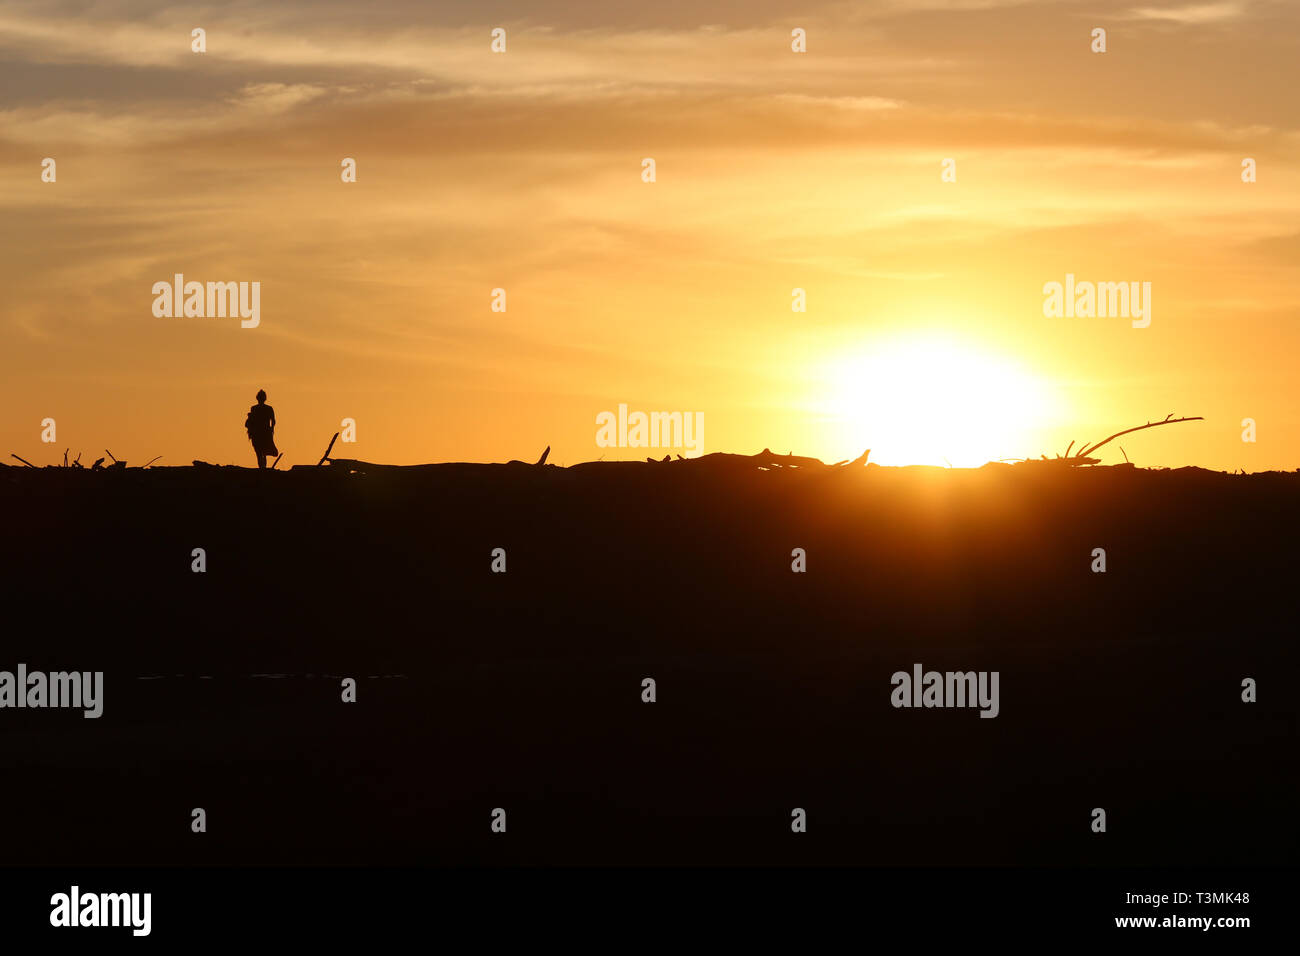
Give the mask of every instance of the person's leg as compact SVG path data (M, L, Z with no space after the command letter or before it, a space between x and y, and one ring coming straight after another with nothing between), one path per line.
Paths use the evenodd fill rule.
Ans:
M265 470L266 466L266 455L259 452L257 453L258 465L259 469Z

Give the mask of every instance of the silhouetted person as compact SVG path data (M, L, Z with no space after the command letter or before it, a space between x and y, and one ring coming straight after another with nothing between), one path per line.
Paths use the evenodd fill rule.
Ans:
M257 404L251 407L246 420L245 426L256 455L259 469L265 469L267 456L278 456L279 453L274 443L275 414L273 408L266 404L266 394L264 390L259 390L256 396Z

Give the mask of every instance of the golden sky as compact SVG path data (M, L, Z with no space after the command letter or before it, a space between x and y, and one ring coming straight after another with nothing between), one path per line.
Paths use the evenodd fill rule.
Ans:
M356 420L357 442L335 453L383 462L532 459L549 443L555 463L664 454L671 449L598 448L596 416L625 404L632 410L704 413L704 451L791 451L837 461L873 448L873 461L967 464L1057 451L1169 413L1207 418L1119 441L1137 464L1256 470L1300 467L1297 367L1300 316L1300 2L1263 0L1176 4L912 0L893 2L238 3L213 6L41 2L0 4L0 401L0 450L43 465L73 455L253 464L242 420L260 386L277 410L282 465L315 461L343 418ZM151 287L179 272L189 280L261 282L260 326L243 330L237 318L156 318ZM1066 278L1152 283L1152 324L1138 330L1124 317L1045 317L1043 285ZM357 183L341 182L342 158L356 158ZM492 28L506 29L506 53L490 52ZM1091 52L1093 28L1107 30L1107 53ZM792 29L807 31L807 53L791 52ZM1257 183L1241 182L1244 157L1257 161ZM56 419L57 441L40 442L44 418ZM193 28L206 30L206 53L191 52ZM56 160L57 181L41 182L43 158ZM807 312L792 312L792 289L806 290ZM1242 419L1256 420L1257 442L1242 442ZM506 289L506 312L490 310L494 288ZM643 158L656 160L656 182L642 182ZM941 181L943 160L955 161L956 182Z

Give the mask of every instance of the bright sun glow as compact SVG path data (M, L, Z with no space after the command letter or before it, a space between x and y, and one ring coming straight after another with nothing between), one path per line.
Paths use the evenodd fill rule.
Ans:
M837 357L826 369L828 393L824 407L846 448L872 448L871 460L884 465L929 464L975 467L991 460L1033 454L1037 429L1051 422L1059 411L1053 391L1014 362L947 337L892 339L866 346L858 355Z

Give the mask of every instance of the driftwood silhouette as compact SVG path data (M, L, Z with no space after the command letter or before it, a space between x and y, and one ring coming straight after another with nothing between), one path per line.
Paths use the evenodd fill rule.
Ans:
M787 469L812 471L833 470L866 465L870 454L870 448L857 458L829 464L812 457L776 454L765 448L761 453L746 455L717 452L693 458L684 458L678 454L675 461L670 454L661 459L647 457L644 463L632 461L608 463L608 467L614 465L633 466L643 464L659 466L669 465L674 468L734 468L740 470L760 469L765 470ZM326 455L321 462L349 472L387 473L450 467L500 467L500 464L455 462L438 464L392 465L345 458L330 458ZM514 458L504 464L509 467L540 468L546 464L551 449L548 445L536 462L528 462ZM585 468L603 463L598 461L576 464L571 468Z
M1163 421L1153 422L1123 430L1112 435L1102 441L1081 450L1079 455L1087 455L1116 438L1126 434L1158 426L1198 420L1204 420L1202 416L1196 416L1174 419L1171 412Z
M712 453L687 460L679 455L677 461L672 463L675 467L679 464L692 466L723 465L735 467L768 469L769 470L780 468L814 470L862 466L866 466L871 450L868 449L857 459L828 464L814 457L775 454L766 448L756 455L744 455L725 453Z
M328 461L333 447L338 438L340 433L336 432L329 444L325 452L318 463L318 467Z
M548 445L535 463L524 462L517 459L513 459L506 463L512 465L531 465L540 466L545 464L552 448Z
M1100 441L1082 448L1073 456L1069 455L1076 442L1071 441L1064 454L1049 460L1045 454L1038 459L1025 459L1024 462L1044 461L1065 466L1090 465L1099 463L1100 459L1091 457L1092 453L1116 438L1124 435L1154 427L1191 421L1204 420L1202 416L1194 416L1174 418L1172 412L1163 420L1151 422L1119 431ZM1128 461L1126 453L1124 460Z
M503 463L450 462L407 465L397 465L378 463L346 458L323 458L321 464L328 461L331 468L340 469L347 474L352 472L381 474L398 473L414 473L431 469L452 468L490 468L501 467ZM503 464L508 467L533 469L545 466L552 447L547 446L535 462L529 462L513 459ZM294 465L291 471L310 466Z

